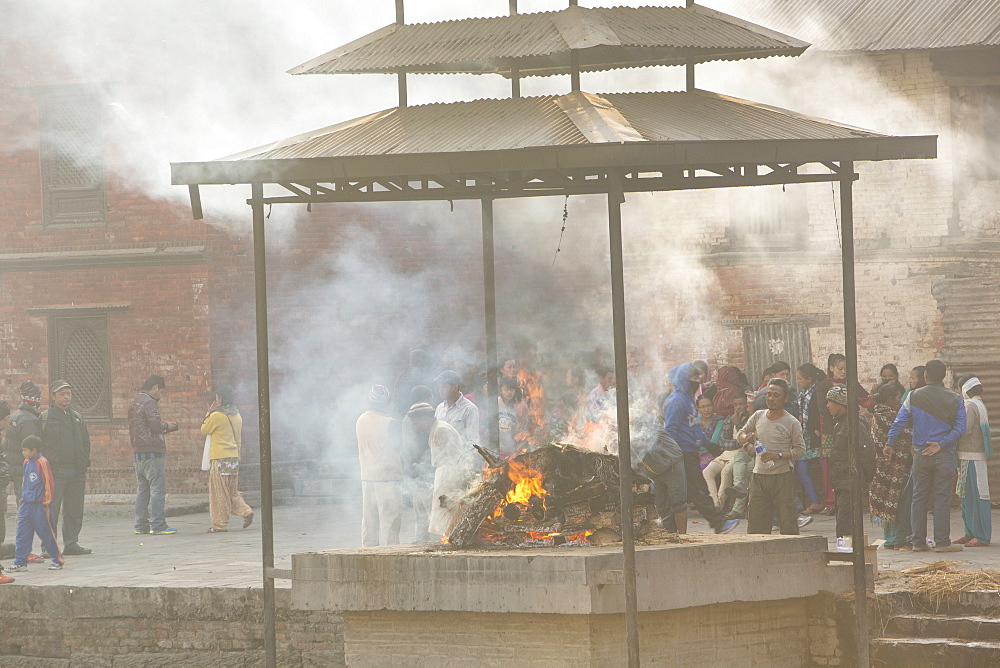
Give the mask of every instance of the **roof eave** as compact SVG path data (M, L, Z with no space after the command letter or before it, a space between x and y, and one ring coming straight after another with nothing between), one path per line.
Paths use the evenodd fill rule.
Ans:
M672 167L697 167L738 163L755 164L838 161L875 161L905 159L927 159L937 157L937 135L822 139L645 142L535 147L501 150L420 154L171 163L171 181L173 185L204 185L328 181L342 179L437 176L527 170L622 168L628 170L652 171Z

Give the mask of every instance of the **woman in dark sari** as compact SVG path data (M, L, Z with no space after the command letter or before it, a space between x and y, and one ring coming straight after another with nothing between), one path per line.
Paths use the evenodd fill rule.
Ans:
M905 429L893 448L887 445L888 433L898 413L904 389L900 383L892 381L883 385L875 396L875 403L872 409L871 435L876 454L875 474L870 486L870 509L872 517L883 522L884 549L912 549L907 537L911 533L910 522L910 510L912 491L910 481L910 471L912 463L912 432L910 428Z

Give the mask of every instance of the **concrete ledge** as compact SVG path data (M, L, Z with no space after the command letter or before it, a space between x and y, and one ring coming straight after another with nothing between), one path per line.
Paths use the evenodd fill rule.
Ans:
M622 578L623 558L619 547L572 547L526 550L488 551L449 551L434 547L416 551L412 545L358 550L336 550L292 555L292 608L306 610L360 611L385 610L505 613L614 614L625 611ZM841 593L850 589L850 570L846 579L824 563L825 538L816 536L690 536L691 543L636 547L638 607L641 612L673 610L721 603L766 601L811 597L822 591Z

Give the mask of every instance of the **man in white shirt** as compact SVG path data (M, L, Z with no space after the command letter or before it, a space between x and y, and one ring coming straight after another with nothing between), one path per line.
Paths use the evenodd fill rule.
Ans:
M780 378L772 378L769 382L766 395L767 409L756 411L737 435L737 441L744 444L755 440L764 446L757 454L749 488L749 502L748 533L771 534L773 516L777 514L780 533L795 535L799 534L795 500L795 482L794 461L806 453L800 421L783 409L791 391L788 382Z
M441 373L436 380L442 401L438 404L435 410L435 418L451 425L459 434L462 438L463 446L469 449L479 441L479 410L477 406L464 396L461 391L461 379L456 372L448 370Z
M373 385L368 394L369 409L359 417L356 427L360 461L362 488L362 546L392 545L398 543L401 521L401 493L402 465L399 445L390 435L390 426L394 419L389 414L391 410L391 399L388 389L381 385Z

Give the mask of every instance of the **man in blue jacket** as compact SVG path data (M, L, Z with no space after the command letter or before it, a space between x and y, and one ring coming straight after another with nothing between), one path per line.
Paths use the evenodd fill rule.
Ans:
M963 549L962 545L950 543L950 502L954 490L957 467L956 447L966 428L966 418L964 402L958 394L945 388L943 384L947 367L939 360L931 360L925 367L927 385L911 392L903 403L889 432L887 444L893 448L905 428L912 427L913 433L912 439L914 452L912 471L913 492L911 514L912 535L910 539L914 551L927 551L927 500L933 495L935 552L956 552Z
M664 402L664 429L670 437L676 441L683 453L685 474L687 481L687 499L717 533L729 533L739 524L739 520L726 520L722 511L713 503L700 467L699 447L708 440L702 428L694 397L702 378L702 371L692 363L684 363L670 370L668 375L674 389Z

